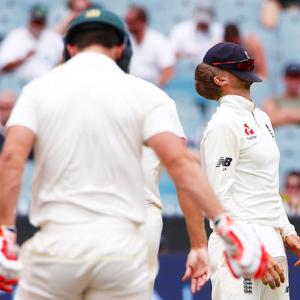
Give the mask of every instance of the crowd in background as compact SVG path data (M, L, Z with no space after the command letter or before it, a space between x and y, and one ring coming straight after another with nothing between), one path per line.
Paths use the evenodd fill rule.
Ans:
M216 21L212 2L208 0L199 0L194 7L193 13L189 19L177 23L167 35L152 28L149 14L155 13L139 5L133 5L129 6L123 16L129 30L133 51L133 55L130 67L130 73L147 80L163 88L167 87L176 75L176 65L182 61L189 61L195 66L202 61L204 55L208 49L218 42L225 41L237 43L247 49L250 56L255 59L257 73L261 78L266 79L272 75L268 70L266 53L263 44L258 35L253 32L243 33L238 24L232 22L225 24ZM26 26L20 27L8 32L0 44L0 79L10 76L14 83L12 89L1 86L0 101L0 148L4 141L3 129L19 93L22 87L31 80L48 72L62 62L63 42L63 37L71 21L83 11L91 6L105 7L105 1L94 3L88 0L68 0L66 4L65 13L55 26L47 26L49 11L45 5L38 3L31 5ZM261 102L264 109L269 115L274 127L289 130L289 126L299 127L300 123L300 53L299 60L286 61L283 71L282 81L284 86L284 91L280 94L270 95ZM294 163L293 167L285 170L285 177L282 181L282 195L284 205L290 215L300 215L300 156ZM300 9L300 1L295 1L264 0L261 7L260 15L261 25L270 30L279 25L278 20L281 10L288 10L299 13ZM195 103L199 108L199 113L206 114L206 121L213 111L207 109L207 102L199 99ZM202 131L194 128L197 138L189 137L189 144L198 149ZM199 128L203 128L206 124L199 124ZM290 153L284 153L287 157ZM280 140L278 143L281 150ZM290 142L285 140L284 144Z

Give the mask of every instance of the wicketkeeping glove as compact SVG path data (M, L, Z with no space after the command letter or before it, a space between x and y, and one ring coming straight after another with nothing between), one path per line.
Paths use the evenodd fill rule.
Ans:
M8 226L2 225L0 228L0 289L7 292L11 292L15 284L17 284L19 273L21 269L21 264L17 259L18 247L16 243L16 228L13 226Z
M263 245L250 224L242 224L232 220L228 215L224 214L214 221L217 232L223 240L225 244L225 250L224 254L229 268L234 277L239 278L239 277L259 279L263 277L267 272L268 260L268 256Z

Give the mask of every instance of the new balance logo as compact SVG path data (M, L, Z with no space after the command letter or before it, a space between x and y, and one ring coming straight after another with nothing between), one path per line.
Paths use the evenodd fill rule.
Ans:
M228 157L220 157L220 158L216 166L217 167L223 166L224 167L229 167L232 161L232 158Z
M249 279L244 278L243 283L244 293L247 294L252 294L253 292L252 281L253 280Z

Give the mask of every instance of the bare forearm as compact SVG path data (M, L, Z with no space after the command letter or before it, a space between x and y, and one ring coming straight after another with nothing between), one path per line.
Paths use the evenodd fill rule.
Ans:
M223 212L222 208L211 188L206 177L202 172L197 162L192 155L188 155L178 161L168 168L168 171L174 182L179 193L188 201L193 203L189 204L189 211L192 206L194 210L196 207L198 212L201 211L206 213L210 219L214 219L218 216Z
M300 109L296 109L294 110L289 110L288 113L289 118L296 123L300 123Z
M15 61L9 63L3 67L3 71L7 72L11 72L15 70L14 69L21 65L25 62L25 59L19 59Z
M278 110L277 113L271 114L270 118L274 127L277 126L287 125L295 123L298 124L300 123L300 110L291 111L289 110Z
M21 186L23 171L28 155L34 144L35 139L35 135L29 128L15 125L11 127L7 130L5 143L0 156L0 225L4 224L7 225L14 225L15 223L17 201Z
M1 171L0 172L0 224L15 225L16 217L16 209L18 196L21 188L22 176L22 168L18 167L14 167L10 159L2 156L0 160Z
M204 214L199 208L194 201L189 201L189 199L185 198L184 193L178 191L178 196L180 205L185 217L186 222L190 240L191 248L200 248L207 247L207 237L204 224Z
M173 67L169 67L165 69L164 69L161 73L159 81L159 85L162 86L166 85L171 79L173 75L174 71L174 68Z

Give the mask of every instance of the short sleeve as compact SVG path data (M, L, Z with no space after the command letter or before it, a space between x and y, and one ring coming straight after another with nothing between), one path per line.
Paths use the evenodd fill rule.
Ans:
M171 67L175 65L176 60L175 56L175 52L171 44L171 41L168 39L164 37L161 37L161 40L159 44L158 59L159 67L163 69L164 68Z
M34 132L35 133L37 133L37 118L36 109L33 96L34 94L30 86L26 86L22 91L22 92L14 108L6 125L6 129L7 128L14 126L23 126L28 128Z
M33 49L32 48L30 42L26 37L26 36L22 30L18 29L15 29L17 30L11 32L2 42L0 49L0 67L1 69L9 63L10 63L18 59L24 58L28 51ZM22 46L23 47L16 47L21 40Z
M170 99L170 114L175 126L177 134L178 137L186 139L186 134L185 136L184 130L181 123L177 110L176 105L174 101Z
M143 96L142 98L144 110L143 127L142 133L143 135L143 140L146 141L153 136L160 133L165 132L170 132L178 136L179 134L179 127L178 122L175 121L177 113L176 109L175 104L164 92L155 86L147 82L143 81L143 84L141 85L141 89Z
M177 52L179 50L180 46L178 40L179 40L178 37L178 31L176 25L171 32L169 37L172 49L173 49L173 51Z
M169 105L166 103L161 103L156 105L146 114L143 126L143 140L146 141L153 136L160 133L166 132L170 132L176 135L177 135L177 132L176 127L172 118L172 116L170 112Z

